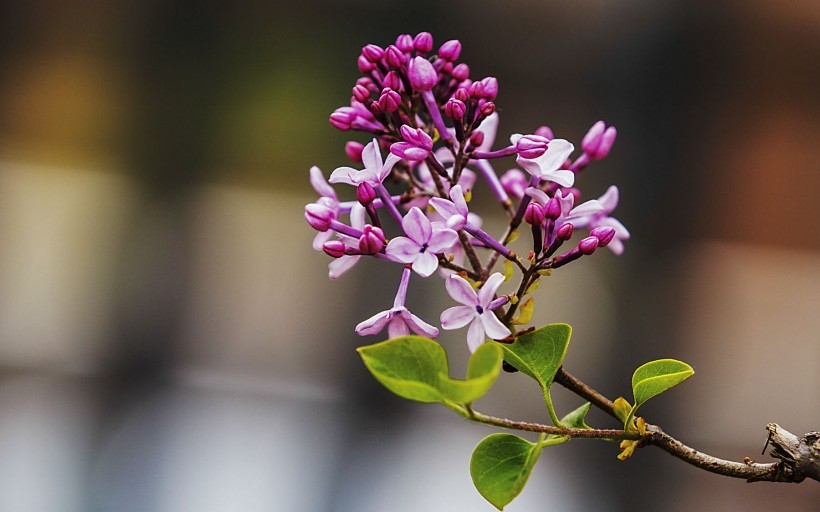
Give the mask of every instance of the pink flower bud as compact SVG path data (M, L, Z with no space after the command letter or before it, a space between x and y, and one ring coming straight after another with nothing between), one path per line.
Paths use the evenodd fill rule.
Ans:
M445 105L445 114L454 120L459 122L463 120L466 112L466 106L463 101L454 98L450 98Z
M484 93L484 84L480 81L476 81L478 82L473 82L469 88L469 92L471 97L475 99L479 99L483 97Z
M355 141L348 141L345 145L345 152L348 158L354 163L362 163L362 153L365 146L359 142Z
M408 68L408 78L413 89L421 92L431 90L436 84L438 80L438 75L431 63L423 57L417 56L410 61Z
M385 237L383 231L379 228L368 224L363 227L363 233L359 240L359 250L364 254L375 254L381 251L385 244Z
M516 149L520 157L527 159L534 159L539 157L546 152L548 145L548 139L537 135L525 135L520 137L516 143Z
M589 236L581 240L578 245L578 249L585 255L590 255L594 253L597 248L599 244L599 239L593 236Z
M352 123L356 120L357 116L353 108L351 107L340 107L331 114L329 121L335 127L343 131L347 131L351 129Z
M455 92L453 97L456 99L465 103L469 101L470 101L470 95L467 89L465 88L458 88Z
M602 226L594 228L590 231L590 235L595 237L599 239L598 247L606 247L613 239L615 235L615 229L611 227L607 226Z
M363 54L358 57L357 63L359 71L363 74L367 74L371 72L375 68L375 64L369 61Z
M365 103L366 101L370 99L370 91L364 86L358 84L353 87L352 92L354 98L361 103Z
M342 241L338 240L333 240L324 243L322 247L323 251L328 255L334 258L339 258L345 255L345 251L346 247Z
M557 237L563 240L569 240L572 236L574 227L570 222L566 222L559 227L556 232Z
M475 131L470 137L469 141L470 145L476 147L480 147L484 140L484 132Z
M428 32L421 32L417 34L413 40L413 45L415 49L419 52L425 53L430 51L433 46L433 39L432 35Z
M374 201L377 195L375 190L373 186L366 182L362 182L357 186L356 193L357 199L362 205L366 206Z
M528 185L529 179L525 173L518 169L513 168L510 169L501 176L500 181L504 190L509 194L515 197L519 198L523 197L524 192Z
M537 226L542 224L545 218L545 212L543 207L539 204L535 202L530 202L527 206L524 216L525 221L531 225L535 225Z
M490 116L496 110L496 106L494 102L489 101L481 105L479 109L482 115L486 117Z
M391 90L397 91L401 90L401 81L397 73L393 71L389 71L384 77L382 81L383 87L393 89Z
M385 51L385 60L387 64L390 68L398 68L402 66L406 61L406 57L404 53L397 47L393 45L389 45Z
M390 113L396 111L401 102L401 98L400 94L393 90L388 88L384 88L378 100L378 104L383 111Z
M317 230L317 231L324 232L328 231L331 221L336 220L337 216L336 212L332 209L324 205L316 203L311 203L305 206L305 218L310 226Z
M454 66L454 67L451 73L454 78L459 81L465 80L469 77L470 69L468 65L463 63Z
M409 34L401 34L396 38L395 46L403 52L409 52L413 50L413 37Z
M561 203L557 198L553 197L547 201L545 208L545 212L547 216L555 220L559 218L561 214ZM572 226L571 224L568 225Z
M590 128L582 140L582 150L594 160L599 160L607 156L614 142L617 133L615 127L606 127L604 121L598 121Z
M479 82L483 84L483 93L482 97L487 100L492 101L497 97L498 91L498 80L494 77L485 77Z
M462 48L460 41L456 40L449 40L442 44L439 49L438 54L441 58L452 62L458 59Z
M362 48L362 55L370 62L375 64L379 62L382 58L384 54L384 49L374 44L369 44Z
M535 130L535 135L538 135L550 140L554 139L553 131L547 126L541 126Z

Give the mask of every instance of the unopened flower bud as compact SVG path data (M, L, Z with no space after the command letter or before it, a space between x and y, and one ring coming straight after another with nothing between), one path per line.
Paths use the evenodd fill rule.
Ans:
M337 216L336 212L332 209L324 205L316 203L311 203L305 206L305 218L310 226L317 230L317 231L324 232L328 231L331 221L336 220Z
M330 240L332 241L325 242L322 247L323 251L328 255L334 258L339 258L345 255L345 251L346 247L342 241L338 240Z
M530 202L527 206L524 216L525 221L531 225L538 226L542 224L545 218L545 212L543 207L539 204L535 202Z
M553 132L550 127L546 126L541 126L536 129L534 133L547 139L551 140L555 138Z
M334 127L343 131L347 131L351 129L351 126L357 117L356 113L352 107L340 107L331 114L329 120Z
M497 78L493 77L485 77L479 82L483 84L483 93L482 98L492 102L497 96L498 92L498 82Z
M451 73L454 78L459 81L466 80L469 76L470 70L468 64L460 63L454 67Z
M452 62L458 59L462 48L460 41L456 40L449 40L442 44L439 49L438 54L441 58Z
M396 111L401 102L401 95L397 92L388 88L384 88L378 100L378 104L383 111L390 113Z
M578 245L578 249L585 255L590 255L595 252L599 244L599 239L594 236L590 236L581 240Z
M607 156L614 142L617 133L615 127L611 126L607 128L603 121L598 121L592 126L582 140L582 150L594 160L599 160Z
M406 56L399 48L394 45L389 45L385 51L385 61L390 68L398 68L402 66L406 61Z
M483 144L484 138L484 133L479 131L475 131L470 137L469 141L470 145L475 147L479 147Z
M484 93L484 85L482 81L478 81L472 83L469 89L470 96L474 99L479 99L483 97Z
M550 219L556 220L560 217L561 213L561 203L557 198L553 197L547 201L545 208L545 213ZM572 226L571 224L568 225Z
M352 92L354 98L361 103L365 103L366 101L370 99L370 91L364 86L358 84L353 87Z
M348 141L345 145L345 152L348 158L354 163L362 163L362 153L365 146L359 142L355 141Z
M384 111L384 110L381 105L377 102L372 102L369 106L370 112L372 113L374 117L378 118Z
M358 57L357 63L359 71L363 74L367 74L371 72L375 68L375 64L369 61L363 54Z
M590 235L595 237L599 239L598 247L606 247L613 239L615 235L615 230L613 227L605 226L602 226L594 228L590 231Z
M357 186L356 193L357 200L363 205L366 206L374 201L377 196L377 194L374 188L370 183L366 182L362 182Z
M433 46L433 39L432 35L428 32L421 32L415 36L413 40L413 47L419 52L425 53L430 51Z
M433 142L431 137L423 130L419 128L413 128L408 125L402 125L399 129L404 141L393 143L390 148L391 153L395 155L410 161L420 161L425 159L431 153L433 146Z
M546 152L548 145L548 139L537 135L525 135L516 140L516 149L520 158L531 159L538 158Z
M483 116L487 117L491 115L495 112L496 106L494 102L489 101L480 106L480 111Z
M375 64L379 62L382 58L384 54L384 49L377 45L373 44L369 44L362 48L362 55L369 61Z
M396 38L395 46L403 52L409 52L413 50L413 37L409 34L401 34Z
M408 78L413 89L421 92L430 90L436 85L438 78L437 73L431 63L423 57L417 56L410 61L408 68Z
M375 254L381 251L385 244L385 237L383 231L379 228L368 224L363 227L363 233L359 240L359 250L364 254Z
M563 240L569 240L572 236L574 227L571 223L565 222L557 229L556 233L557 237Z
M463 120L466 112L466 106L464 102L454 98L450 98L445 105L445 114L454 120L459 122Z
M455 92L453 97L456 99L465 103L469 101L470 101L470 95L467 89L465 88L458 88Z
M401 81L398 75L395 71L389 71L384 77L382 81L383 87L393 89L391 90L397 91L401 90Z
M509 194L515 197L519 198L523 197L525 189L527 188L529 181L528 175L516 168L512 168L507 171L500 177L500 181L504 190Z

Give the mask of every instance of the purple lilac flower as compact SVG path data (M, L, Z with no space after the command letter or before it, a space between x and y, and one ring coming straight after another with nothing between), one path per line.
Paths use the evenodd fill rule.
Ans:
M401 159L395 155L389 154L386 161L383 163L377 140L373 138L373 141L365 146L362 152L362 161L365 169L359 170L346 166L340 167L334 170L328 181L331 183L343 183L356 186L365 181L374 187L378 187L390 173L393 166Z
M352 255L346 254L338 258L333 259L329 264L329 278L333 280L338 279L342 275L353 267L359 260L361 256L357 254ZM365 216L366 212L364 207L357 203L351 207L350 216L350 225L355 229L361 231L365 225ZM344 235L339 235L339 240L344 243L346 247L353 248L358 252L359 250L359 239Z
M443 253L458 241L458 234L451 229L433 226L429 220L418 207L412 207L402 221L402 227L407 237L395 237L387 245L386 254L391 260L411 265L413 270L423 277L429 277L438 267L438 254Z
M388 329L388 337L392 338L407 335L411 332L434 339L439 333L437 328L425 322L409 311L405 306L406 295L411 272L409 268L404 268L398 291L392 308L381 312L363 321L356 326L355 330L360 336L373 335L380 333L386 325Z
M491 304L496 291L505 279L501 273L494 273L485 282L477 293L464 278L454 274L449 276L445 283L448 293L454 300L462 305L449 308L442 313L440 318L443 329L451 330L460 328L470 324L467 335L468 347L472 353L485 341L486 337L497 340L510 336L511 332L496 316L491 309ZM497 307L503 303L498 303Z
M519 155L516 160L521 167L532 175L537 177L541 180L552 181L563 187L571 187L574 183L575 174L568 170L562 170L561 168L574 149L574 146L569 142L563 139L553 139L549 141L547 150L539 157L532 159L523 158Z
M449 195L451 200L435 197L430 199L429 203L445 220L446 227L456 231L464 228L468 221L469 212L461 185L456 185L451 188Z
M617 187L613 185L597 200L602 206L601 210L587 213L577 218L577 222L579 225L593 229L599 227L612 227L615 231L614 237L607 246L617 255L621 255L624 250L623 240L629 239L631 235L625 226L619 221L613 217L609 216L617 206L619 199L619 191Z

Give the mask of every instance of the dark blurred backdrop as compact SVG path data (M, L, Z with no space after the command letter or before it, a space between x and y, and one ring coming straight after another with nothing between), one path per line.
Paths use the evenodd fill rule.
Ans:
M695 366L696 376L642 413L687 443L728 459L758 458L770 420L798 434L820 427L820 213L820 5L815 1L461 1L141 2L45 0L1 3L0 20L0 511L393 511L490 509L468 481L471 447L491 430L466 424L446 411L393 398L367 375L355 352L354 324L389 305L398 278L390 267L362 265L336 282L326 280L327 257L310 251L311 231L301 218L304 204L315 199L306 172L315 163L327 173L345 163L343 144L350 137L327 124L329 112L348 102L361 47L370 42L385 46L401 33L432 32L437 42L459 38L473 77L496 76L500 83L501 139L548 123L558 135L577 142L598 118L618 127L618 139L609 159L591 167L579 181L593 197L617 183L622 199L617 215L633 234L622 257L603 254L557 275L541 288L539 322L571 322L575 333L566 366L610 397L628 394L631 371L650 358L677 357ZM620 463L614 445L574 442L545 451L528 486L508 510L772 510L813 510L820 499L817 485L751 484L702 473L650 448ZM536 421L544 417L537 390L521 376L506 375L480 408ZM429 297L411 297L426 318L435 318L445 305L438 286L428 285ZM463 332L442 338L456 365L464 366ZM559 407L575 407L578 399L561 394ZM609 426L609 419L593 411L590 423Z

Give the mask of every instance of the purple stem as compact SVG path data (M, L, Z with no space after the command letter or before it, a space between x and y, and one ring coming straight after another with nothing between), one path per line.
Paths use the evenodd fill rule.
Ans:
M422 91L422 96L428 111L430 114L434 124L442 139L452 144L452 138L444 122L432 91Z
M480 241L486 246L494 250L507 258L511 257L509 249L504 246L484 231L468 222L463 229Z
M401 225L403 217L396 206L392 201L392 199L389 193L383 184L379 183L375 189L378 195L381 199L383 204L386 208L390 214L399 225Z
M486 152L474 152L472 155L473 158L483 160L508 156L518 153L515 145L512 145L505 148L499 150Z
M331 220L329 224L329 228L337 232L357 239L361 237L363 233L360 231L348 225L343 223L336 220Z
M399 287L394 302L394 308L400 307L405 305L406 298L409 280L410 279L411 269L408 267L404 267Z

